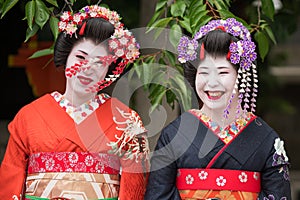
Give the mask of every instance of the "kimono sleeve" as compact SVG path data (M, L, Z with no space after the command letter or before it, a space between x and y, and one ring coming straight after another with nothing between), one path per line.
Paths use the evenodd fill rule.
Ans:
M120 157L121 169L121 175L120 186L119 199L122 200L132 200L130 199L140 200L144 199L144 195L146 188L148 174L149 168L149 149L147 135L141 119L137 112L129 108L123 104L114 100L114 108L113 120L116 125L116 129L120 134L116 135L115 140L110 142L111 149L110 153L112 153Z
M170 144L171 138L169 137L169 133L175 133L178 131L176 127L170 125L162 131L157 143L155 150L151 159L151 168L147 187L145 196L145 200L166 200L164 199L180 200L181 199L178 191L176 187L177 167L175 159L174 152Z
M284 142L277 137L273 142L273 147L266 162L266 166L261 175L261 180L262 190L259 195L259 199L266 200L291 200L291 194L289 174L289 161L284 148Z
M26 147L26 141L24 131L24 122L22 117L22 113L18 113L14 119L9 125L10 136L4 157L4 158L1 164L0 171L0 193L1 199L19 199L22 194L22 190L24 185L24 181L26 176L27 158L28 153Z

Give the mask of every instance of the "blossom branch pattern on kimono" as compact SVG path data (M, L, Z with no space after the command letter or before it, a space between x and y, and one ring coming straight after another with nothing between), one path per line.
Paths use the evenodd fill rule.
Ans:
M143 135L139 136L137 135L147 132L143 125L140 117L136 112L132 110L127 113L117 107L116 109L120 114L124 120L120 121L115 117L113 117L114 122L118 125L116 129L123 132L122 136L115 135L116 141L108 143L107 145L112 147L112 150L108 152L123 158L124 160L131 159L129 160L135 159L136 162L143 158L148 159L149 150L148 149L148 145L146 139Z

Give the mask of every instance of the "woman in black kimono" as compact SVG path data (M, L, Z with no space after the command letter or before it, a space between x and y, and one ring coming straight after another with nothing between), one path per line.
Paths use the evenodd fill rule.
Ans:
M254 114L257 91L257 78L255 62L256 58L255 45L251 40L249 31L239 22L232 18L224 20L214 20L202 27L192 40L182 36L178 46L178 60L184 64L185 76L197 94L203 105L200 109L193 109L184 113L165 128L162 132L151 160L151 170L145 197L146 200L173 199L237 199L284 200L291 199L290 185L288 171L289 163L284 147L284 142L279 138L278 134L259 117Z

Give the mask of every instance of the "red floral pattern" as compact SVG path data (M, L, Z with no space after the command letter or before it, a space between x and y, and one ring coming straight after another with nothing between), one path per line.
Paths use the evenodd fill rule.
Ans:
M28 170L28 174L46 172L84 172L88 173L109 174L119 174L120 165L118 157L100 153L76 152L43 152L30 155L29 160Z

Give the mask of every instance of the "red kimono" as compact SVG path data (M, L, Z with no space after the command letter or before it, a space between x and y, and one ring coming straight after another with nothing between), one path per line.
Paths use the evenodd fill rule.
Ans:
M19 111L9 126L10 137L4 159L0 169L0 197L5 200L14 199L22 199L25 194L25 199L49 199L53 198L80 199L143 199L147 177L146 173L148 166L148 157L149 149L144 127L137 113L126 106L116 99L104 94L98 96L90 102L72 110L67 106L68 102L58 93L52 93L52 96L48 94L25 106Z

